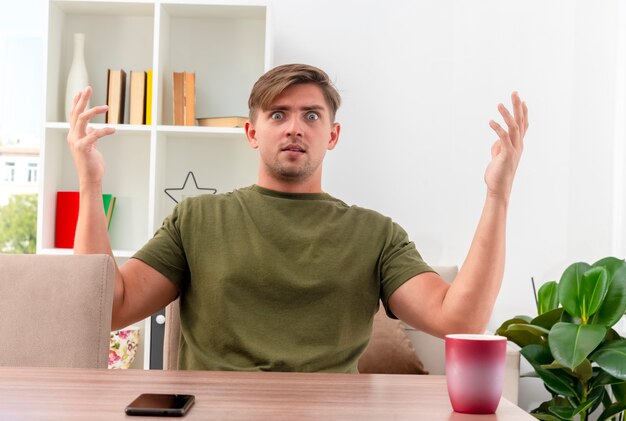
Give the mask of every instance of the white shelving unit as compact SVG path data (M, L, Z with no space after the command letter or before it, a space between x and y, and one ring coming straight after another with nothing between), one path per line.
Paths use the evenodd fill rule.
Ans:
M269 9L266 1L144 0L127 1L49 0L48 9L44 136L41 151L41 180L38 216L38 253L71 253L71 249L54 249L56 198L57 191L78 191L78 180L66 140L70 125L64 119L65 87L72 57L73 33L85 33L85 56L92 93L91 105L106 104L107 69L153 70L152 125L114 125L117 134L101 140L98 145L107 166L102 190L117 197L110 235L115 257L120 263L128 258L151 237L176 204L164 193L164 188L181 187L188 172L193 171L199 186L215 188L220 193L254 183L257 175L258 155L247 145L243 129L174 126L172 114L172 74L175 70L196 72L196 117L247 115L247 99L252 83L270 67L272 54L269 27ZM93 127L103 127L104 117L99 115L93 122ZM149 343L149 321L145 325L144 344ZM149 352L144 352L144 366L148 368ZM128 79L125 121L128 121Z

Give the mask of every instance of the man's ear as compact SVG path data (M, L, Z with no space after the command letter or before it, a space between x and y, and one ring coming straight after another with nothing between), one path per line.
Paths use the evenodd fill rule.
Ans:
M327 150L331 150L335 148L337 144L339 137L341 127L339 123L333 123L333 125L330 133L330 137L328 145Z
M256 137L256 131L253 124L249 121L246 121L246 122L244 126L246 136L249 144L253 149L257 149L258 147L258 143Z

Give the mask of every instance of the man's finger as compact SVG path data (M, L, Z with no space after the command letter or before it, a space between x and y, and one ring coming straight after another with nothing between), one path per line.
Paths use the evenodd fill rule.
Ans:
M108 105L101 105L89 109L80 113L77 117L77 120L75 124L75 129L80 133L86 133L87 126L90 120L95 116L99 114L105 113L108 109Z
M490 120L489 124L491 128L495 131L498 136L500 140L504 144L510 144L510 141L508 132L501 127L498 123L493 120Z
M525 124L524 129L524 134L525 134L529 126L528 114L528 110L527 106L525 102L522 102L522 104L524 119Z
M519 139L520 135L518 123L513 116L509 111L503 104L499 104L498 109L508 127L508 137L512 145L517 148L519 143Z
M88 136L90 138L97 140L105 136L111 135L115 132L115 128L109 127L105 127L105 128L93 130L91 132Z
M517 91L515 91L511 94L511 98L513 107L514 116L517 123L518 128L520 129L520 133L524 133L523 132L525 125L524 113L523 111L522 102Z
M101 129L92 129L91 127L86 136L85 136L78 142L76 146L80 149L86 146L92 145L101 138L113 134L115 131L115 129L111 127L106 127Z
M86 107L92 92L91 86L87 86L84 90L80 91L77 96L78 97L75 105L74 105L71 117L71 125L74 126L77 124L78 117L79 117Z

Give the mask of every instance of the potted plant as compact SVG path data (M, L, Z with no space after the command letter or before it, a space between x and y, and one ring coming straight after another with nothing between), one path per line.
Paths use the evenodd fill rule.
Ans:
M538 317L517 316L503 323L496 332L521 347L521 353L534 369L533 375L541 379L552 398L531 411L532 415L541 420L553 421L578 419L582 421L587 420L589 415L602 406L598 421L613 419L623 419L623 413L626 409L626 339L622 337L612 328L622 317L626 310L626 261L608 256L591 265L581 262L570 265L563 273L559 282L551 281L543 284L536 294Z

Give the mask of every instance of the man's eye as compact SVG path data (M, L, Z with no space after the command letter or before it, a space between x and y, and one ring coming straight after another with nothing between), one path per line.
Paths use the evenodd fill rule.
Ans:
M274 120L281 120L283 118L283 114L280 112L275 112L271 114L271 119Z
M314 121L319 119L319 115L315 112L310 112L306 114L306 118L307 120Z

